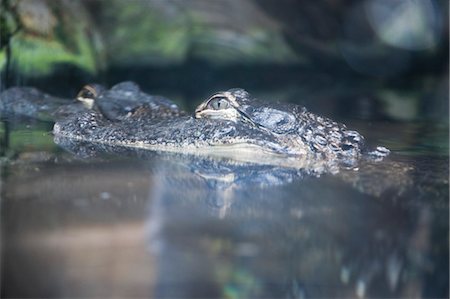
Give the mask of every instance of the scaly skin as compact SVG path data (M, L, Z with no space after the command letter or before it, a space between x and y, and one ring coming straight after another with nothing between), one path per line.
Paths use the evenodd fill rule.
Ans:
M349 130L343 125L324 117L318 116L297 105L264 102L254 99L243 89L233 89L228 91L215 94L196 108L196 118L227 119L252 126L275 136L279 143L285 145L293 153L299 155L308 154L318 156L324 159L355 159L360 155L364 147L364 139L358 132Z
M138 117L153 118L163 118L183 115L183 113L173 102L163 97L150 95L142 92L137 84L127 81L115 85L109 90L102 86L97 84L91 84L84 86L77 96L77 99L82 102L85 107L100 112L103 116L112 121L120 121L132 117L138 120Z

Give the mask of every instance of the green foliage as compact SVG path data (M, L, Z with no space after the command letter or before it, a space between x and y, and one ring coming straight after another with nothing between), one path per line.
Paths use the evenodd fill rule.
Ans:
M102 64L91 40L90 24L87 15L78 2L74 3L60 3L56 5L52 2L36 2L28 1L17 2L10 6L8 1L2 1L2 10L0 17L2 46L0 50L0 69L3 70L9 64L14 71L26 76L39 76L51 74L57 64L67 64L74 65L89 73L95 73Z
M189 39L188 30L182 19L169 19L165 18L150 8L139 5L130 5L125 1L112 1L110 5L104 7L104 14L103 18L104 22L102 30L109 53L109 58L112 64L120 65L141 63L160 64L177 63L184 59L187 52Z
M75 38L79 49L79 53L70 52L63 44L56 40L47 40L31 36L27 36L21 33L16 37L11 40L12 56L12 64L22 73L29 75L45 75L51 73L55 65L59 63L65 63L75 65L93 74L96 70L96 66L94 54L88 40L83 36L81 32L75 32ZM0 55L0 62L2 58Z

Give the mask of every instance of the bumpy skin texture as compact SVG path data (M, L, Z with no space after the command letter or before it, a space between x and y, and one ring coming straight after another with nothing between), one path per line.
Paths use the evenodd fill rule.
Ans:
M109 120L117 121L121 121L128 118L134 117L137 121L139 117L152 118L162 118L182 115L182 111L171 101L163 97L150 95L142 92L137 84L128 81L117 84L110 89L102 91L95 100L95 105L98 111Z
M271 131L279 140L299 153L308 152L316 154L328 159L341 158L354 158L359 156L364 146L364 138L358 132L347 129L345 125L333 121L327 118L319 116L309 112L303 107L291 104L269 103L253 99L249 93L242 89L233 89L228 91L234 98L239 106L238 109L246 115L256 124Z
M139 122L133 116L123 120L119 123L110 121L95 111L88 112L55 124L54 134L84 140L103 143L143 148L169 150L175 151L179 150L199 149L207 147L243 143L265 147L269 150L284 152L288 151L284 146L277 143L277 139L268 133L259 131L252 127L238 125L234 122L225 120L221 121L205 119L199 120L189 116L172 117L152 119L139 117Z
M225 150L229 152L240 150L244 147L264 153L280 155L301 161L304 166L306 161L321 161L329 165L339 162L354 164L360 156L364 147L364 138L355 131L349 130L343 125L326 118L318 116L297 105L268 103L254 99L243 89L232 89L225 93L231 95L237 104L239 112L236 118L220 117L220 110L215 118L185 116L175 105L167 100L162 104L158 102L146 102L113 121L98 111L89 111L56 123L54 127L54 135L59 136L106 144L148 149L199 154L205 152L209 154ZM113 93L114 87L109 94Z

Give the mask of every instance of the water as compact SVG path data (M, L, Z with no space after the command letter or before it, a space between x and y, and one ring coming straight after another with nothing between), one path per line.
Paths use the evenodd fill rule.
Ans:
M9 135L1 139L8 144L2 162L2 295L6 297L152 297L171 298L190 297L263 298L356 297L448 297L448 148L430 140L446 140L449 128L425 124L353 123L369 140L380 141L379 136L384 136L383 143L393 149L393 154L381 163L361 162L359 170L343 170L338 174L315 177L270 166L240 165L232 161L145 152L124 151L120 154L101 153L88 146L64 150L55 145L49 132L51 125L34 121L8 123ZM404 140L397 138L399 131L419 138Z

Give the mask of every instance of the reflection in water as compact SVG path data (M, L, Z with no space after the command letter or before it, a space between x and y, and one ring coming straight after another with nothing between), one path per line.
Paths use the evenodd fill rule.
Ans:
M12 161L4 165L2 215L2 295L13 297L154 297L169 298L192 297L255 297L294 298L317 297L440 297L448 293L448 158L406 158L393 155L381 163L362 162L357 169L343 169L336 175L308 173L304 170L290 169L274 166L237 163L230 160L160 154L116 148L109 152L88 144L70 148L75 154L59 153L38 161Z

